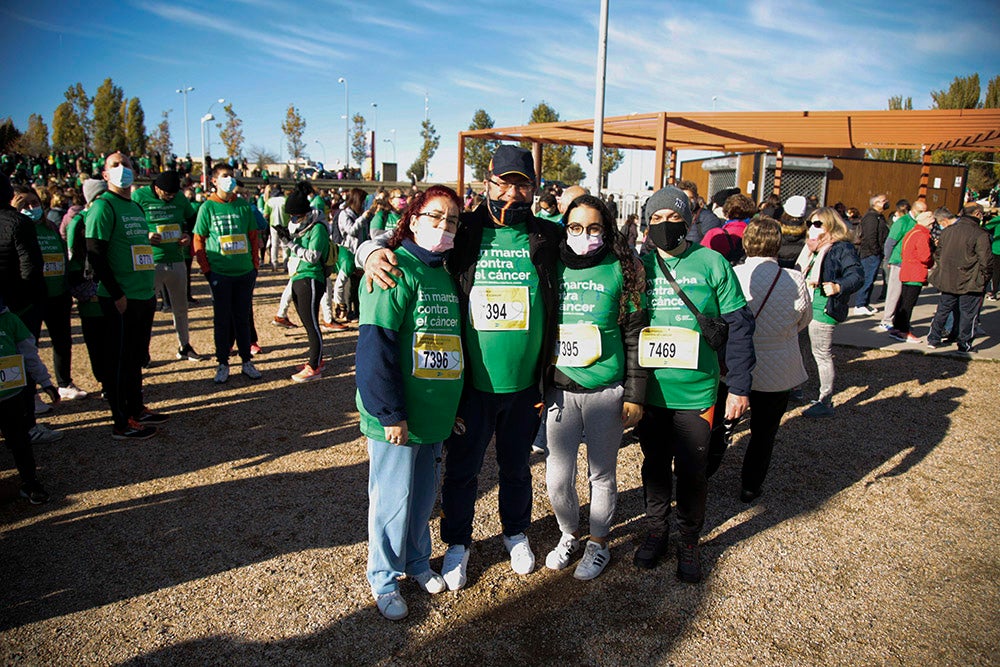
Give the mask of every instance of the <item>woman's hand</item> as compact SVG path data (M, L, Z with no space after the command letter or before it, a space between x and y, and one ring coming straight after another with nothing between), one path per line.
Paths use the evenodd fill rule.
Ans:
M822 285L824 295L828 297L833 296L841 292L841 288L839 284L834 282L824 282Z
M404 445L408 442L408 426L406 420L403 420L394 425L384 427L386 442L397 446Z
M373 289L373 280L383 289L390 289L397 286L393 276L402 277L402 271L397 267L398 261L393 251L385 248L380 248L369 255L365 263L365 270L366 284L369 294Z
M639 404L628 402L623 402L622 414L623 428L626 429L633 427L639 422L643 414L643 407Z
M749 398L746 396L739 396L729 392L726 402L725 415L725 419L737 419L743 415L749 408Z

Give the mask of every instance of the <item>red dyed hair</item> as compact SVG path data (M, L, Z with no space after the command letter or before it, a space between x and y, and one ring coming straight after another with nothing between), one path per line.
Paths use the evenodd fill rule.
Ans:
M452 188L442 185L435 185L409 198L406 207L402 212L402 216L386 247L393 249L399 247L404 239L413 240L414 236L409 224L429 201L436 198L445 198L453 202L460 212L463 210L461 199Z

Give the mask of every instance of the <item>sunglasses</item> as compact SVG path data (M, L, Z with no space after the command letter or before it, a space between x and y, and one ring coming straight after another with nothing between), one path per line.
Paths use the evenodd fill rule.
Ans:
M808 223L808 225L815 228L819 228L823 226L823 222L818 220L813 220Z

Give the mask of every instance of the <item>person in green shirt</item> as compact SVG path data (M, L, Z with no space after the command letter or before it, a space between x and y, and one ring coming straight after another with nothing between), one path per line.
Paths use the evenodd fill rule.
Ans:
M561 225L563 220L563 215L558 209L558 203L555 196L549 192L540 197L538 204L538 209L537 216L543 219L551 221Z
M156 434L156 425L166 421L166 415L152 412L144 406L142 392L142 366L147 362L154 310L154 264L147 224L141 208L130 199L130 187L133 181L132 163L128 156L117 151L106 158L103 174L109 190L95 199L86 215L87 256L99 282L97 294L107 325L105 359L108 365L102 372L114 423L112 437L121 440L146 439Z
M720 372L719 354L723 354L727 367L728 396L725 406L725 419L738 419L748 408L754 362L753 343L754 321L729 261L720 253L686 239L693 218L687 194L672 185L653 193L643 207L643 218L655 250L643 256L649 324L639 335L639 364L649 370L643 417L638 428L643 457L642 474L648 531L633 560L638 568L654 568L667 550L672 491L676 475L677 522L680 538L677 549L677 577L692 584L702 579L699 538L705 519L708 453ZM728 339L717 351L710 344L702 325L706 318L721 318L728 327ZM683 297L700 312L695 313Z
M633 249L629 248L607 206L598 198L586 194L572 201L565 215L567 235L560 245L559 283L560 295L558 329L553 364L546 377L548 388L545 395L548 454L546 461L546 482L549 496L562 536L545 560L548 569L563 570L581 545L580 510L577 492L577 462L580 443L586 441L591 498L590 511L590 537L573 575L579 580L590 580L601 574L611 559L608 541L617 500L616 466L624 429L634 427L642 416L646 387L647 370L638 366L638 342L640 331L647 323L644 271Z
M993 290L986 292L985 299L993 301L1000 299L1000 215L997 215L984 224L984 229L991 234L991 252L993 256L991 285Z
M381 196L376 196L373 202L369 236L372 238L378 238L384 235L390 235L394 232L401 217L400 212L393 206L391 198L384 193L380 193Z
M459 298L455 283L443 264L454 243L462 203L455 192L439 184L417 195L388 244L396 253L400 276L394 289L378 287L360 295L360 317L356 364L357 398L361 430L367 439L369 458L369 551L367 577L379 611L390 620L400 620L409 613L396 579L404 573L431 595L446 590L446 581L429 567L432 546L429 522L436 498L438 470L444 440L452 433L463 387L464 363Z
M907 213L894 221L891 226L884 244L883 253L886 258L887 270L885 278L886 288L886 294L883 314L880 326L887 331L893 328L893 319L900 299L902 283L900 279L902 240L915 226L917 216L927 210L927 204L925 199L916 199Z
M165 171L157 175L152 184L136 189L132 194L132 200L141 207L146 217L155 266L155 291L167 293L171 307L171 313L178 343L176 358L202 362L206 358L198 354L190 344L188 320L187 281L187 271L185 256L191 243L191 236L186 231L195 219L195 210L187 199L180 192L180 179L176 171Z
M251 361L251 300L259 262L259 244L257 226L249 203L236 195L237 184L233 168L225 163L216 163L212 171L212 182L216 190L199 208L194 231L194 249L199 266L209 283L213 298L213 327L216 359L218 364L214 381L220 385L229 379L229 356L234 336L242 363L242 374L254 380L261 379L261 374Z
M329 234L321 213L310 206L307 192L312 188L303 182L286 198L284 206L289 225L275 228L288 256L292 299L307 334L309 343L309 361L290 378L296 382L305 382L320 379L324 363L322 352L323 343L319 317L320 302L325 290L326 277L324 264L330 247Z

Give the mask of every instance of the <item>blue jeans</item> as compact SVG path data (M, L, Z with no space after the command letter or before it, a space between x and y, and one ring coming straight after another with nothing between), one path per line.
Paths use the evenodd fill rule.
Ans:
M860 261L864 274L865 281L861 289L854 294L852 306L856 307L866 307L870 305L871 296L874 280L881 262L881 258L876 255L861 258Z
M531 446L540 422L539 409L540 398L538 388L533 386L518 392L506 394L485 393L472 388L467 390L458 408L458 417L464 421L465 433L461 435L453 434L445 441L445 468L442 491L441 539L449 545L471 545L479 475L489 442L495 433L495 446L499 472L499 512L504 535L511 536L524 532L531 520L532 490L529 461Z
M931 330L927 337L927 343L939 344L946 334L945 330L948 318L957 310L959 319L953 329L957 331L959 349L968 348L972 345L975 333L975 326L983 301L984 293L958 294L941 292L937 308L931 324Z
M429 444L394 445L368 438L369 468L369 515L368 519L369 549L367 575L373 594L381 595L398 589L397 578L403 574L414 575L423 574L430 569L429 560L432 549L429 522L437 494L438 466L442 449L441 443Z

